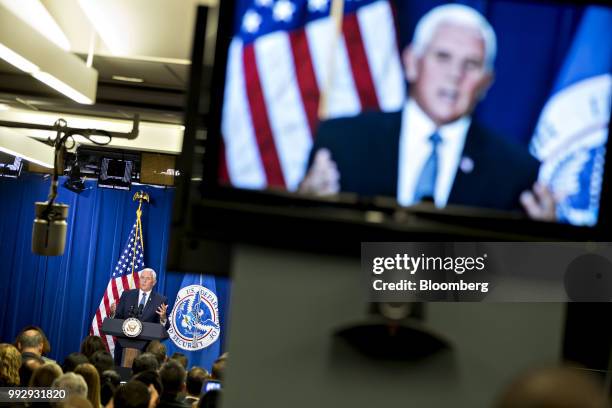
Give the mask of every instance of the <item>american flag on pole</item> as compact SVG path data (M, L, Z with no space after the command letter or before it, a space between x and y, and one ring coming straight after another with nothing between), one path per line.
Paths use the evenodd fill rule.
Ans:
M399 54L392 7L387 0L243 0L237 9L241 11L228 53L227 69L222 124L226 170L231 184L243 188L260 189L269 187L296 190L305 173L308 157L320 119L356 115L365 110L395 111L401 109L405 96L405 82ZM331 13L331 7L339 7L340 14ZM324 95L324 110L320 105Z
M110 353L114 355L115 344L113 336L103 335L101 331L102 323L106 317L110 315L110 305L118 302L123 291L139 287L139 276L138 272L144 268L144 263L142 226L140 216L140 207L137 212L137 218L132 228L123 251L115 266L102 299L91 324L90 334L94 335L101 336L108 347Z

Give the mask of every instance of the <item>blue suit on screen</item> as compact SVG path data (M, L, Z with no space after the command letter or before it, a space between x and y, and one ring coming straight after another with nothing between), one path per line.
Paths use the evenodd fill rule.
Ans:
M402 124L402 111L395 112L366 112L353 117L333 119L321 123L309 160L311 165L317 149L328 148L340 174L340 191L357 193L361 196L382 196L397 197L400 135ZM502 210L521 210L519 196L523 191L531 189L538 176L539 163L524 147L513 143L472 122L467 134L462 156L471 158L474 167L468 172L458 169L449 195L448 204L488 208Z

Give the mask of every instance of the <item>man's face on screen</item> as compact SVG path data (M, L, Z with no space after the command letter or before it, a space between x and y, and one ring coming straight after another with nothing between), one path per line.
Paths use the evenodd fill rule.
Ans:
M410 83L410 92L411 96L428 116L438 125L443 125L454 121L471 112L483 93L491 83L492 75L484 68L485 52L485 47L483 38L477 29L460 25L448 23L441 23L435 31L429 44L420 56L415 55L410 46L404 53L404 60L407 78Z
M151 291L156 282L151 271L147 270L146 270L141 273L140 278L140 289L146 292Z

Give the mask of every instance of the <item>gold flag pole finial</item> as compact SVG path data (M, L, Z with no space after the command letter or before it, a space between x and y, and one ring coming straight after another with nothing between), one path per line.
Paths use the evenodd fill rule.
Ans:
M149 194L141 190L141 191L136 192L133 197L133 201L139 201L139 206L137 210L138 217L141 217L140 216L142 212L141 210L142 206L142 202L145 201L150 204L150 199Z
M143 252L144 250L144 246L142 230L142 223L141 219L142 211L142 206L143 200L150 204L150 199L149 194L141 190L135 193L133 197L133 201L139 201L139 205L136 213L137 217L136 222L136 235L135 239L139 240L141 244ZM132 273L135 273L134 267L136 260L134 251L132 259Z

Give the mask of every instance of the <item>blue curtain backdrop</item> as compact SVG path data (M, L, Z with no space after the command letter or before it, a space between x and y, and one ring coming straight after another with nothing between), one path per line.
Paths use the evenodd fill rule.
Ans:
M60 186L58 201L70 205L65 255L58 257L45 257L31 254L31 235L35 201L46 201L50 183L49 177L25 173L18 179L0 179L0 275L0 342L12 342L22 327L32 324L40 326L45 332L53 348L50 357L62 361L67 354L79 350L81 341L88 333L92 319L108 283L110 275L135 219L137 204L132 199L134 192L140 189L149 193L152 203L146 206L142 216L146 265L156 270L159 276L156 290L168 296L169 306L173 305L184 274L165 271L174 189L134 185L131 191L100 189L92 179L85 182L89 190L78 195ZM223 348L229 297L229 280L215 277L221 322L221 336L219 340Z

